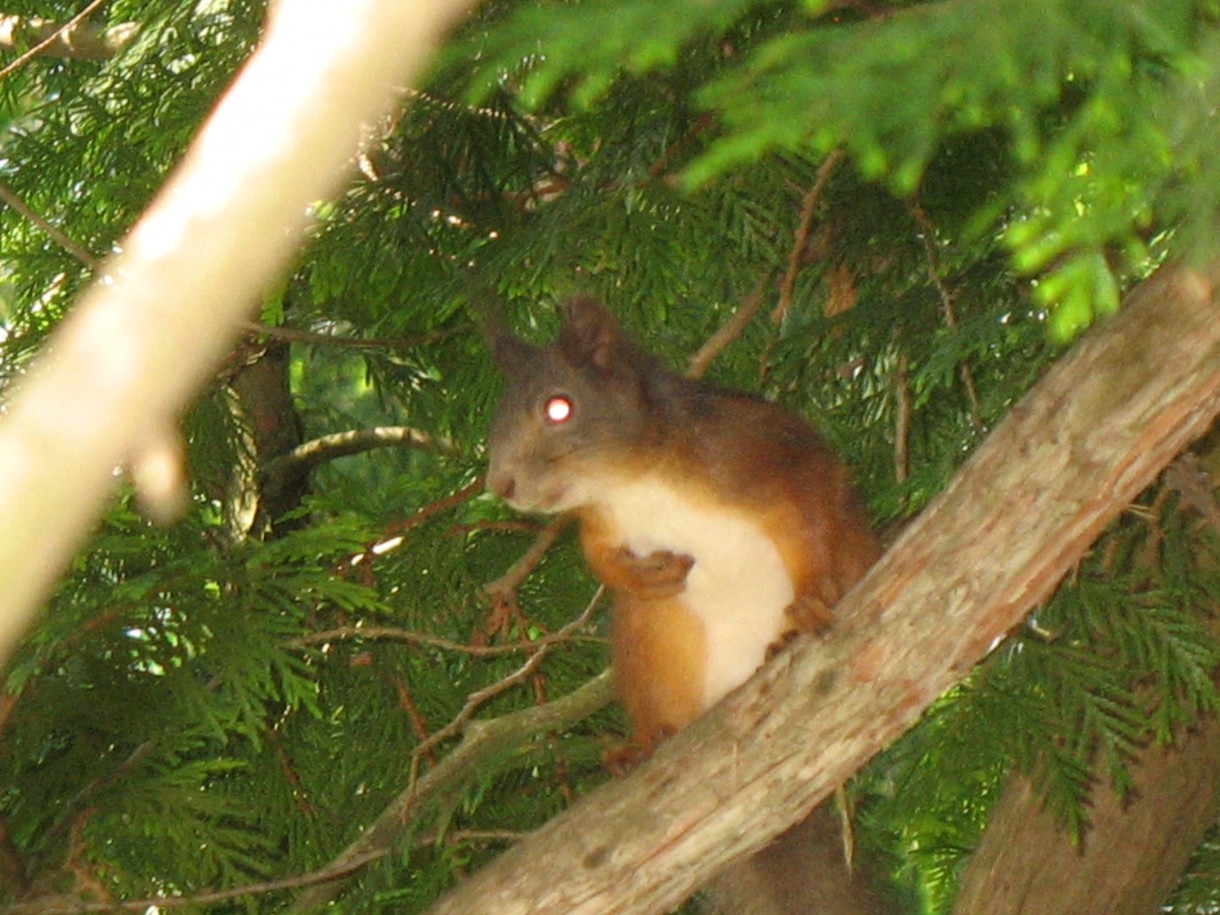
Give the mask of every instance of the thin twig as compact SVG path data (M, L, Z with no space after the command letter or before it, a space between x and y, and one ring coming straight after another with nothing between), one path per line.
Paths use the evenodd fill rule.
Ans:
M895 480L900 483L905 483L909 476L909 443L912 403L908 372L908 356L904 353L900 353L897 358L897 364L893 379L895 402L895 440L894 463Z
M407 534L430 518L469 499L483 489L484 481L482 476L476 476L471 482L458 490L423 505L407 518L386 526L376 541L365 548L362 552L348 555L334 568L335 574L341 575L358 566L371 576L372 564L377 556L399 546Z
M113 57L132 42L141 32L141 24L137 22L121 22L111 25L88 22L80 22L67 29L60 22L35 16L24 16L17 14L0 14L0 51L18 51L21 45L41 41L39 53L43 56L66 58L73 60L105 60Z
M486 657L535 650L543 646L563 641L604 641L604 637L569 635L563 630L541 636L537 639L494 645L477 645L460 642L416 631L384 626L345 626L313 633L291 640L290 645L301 647L351 639L398 641L467 654L473 657Z
M688 148L696 137L715 123L714 117L709 113L703 113L697 117L689 131L665 149L660 156L648 169L648 174L654 178L660 177L674 158L681 152Z
M804 197L785 272L780 282L778 300L772 315L773 322L778 324L786 314L792 304L796 281L800 270L815 216L827 183L835 168L844 157L842 149L836 149L827 156L818 168L814 182Z
M419 762L423 755L442 742L460 733L472 716L483 704L530 677L548 653L553 643L564 639L587 624L605 592L604 586L599 587L583 612L574 620L557 631L551 640L541 640L538 650L515 671L495 683L469 694L462 708L449 723L420 743L413 751L409 786L415 784L417 780Z
M935 227L917 200L909 203L909 210L921 229L921 237L930 278L941 299L941 308L947 328L956 329L958 325L952 294L944 283L935 242L936 232ZM964 360L959 363L959 373L970 405L971 423L977 429L982 429L984 425L980 402L970 365Z
M528 550L500 577L484 585L483 590L496 603L512 600L519 585L537 566L546 552L557 539L562 532L573 520L573 516L565 514L554 518L540 531Z
M64 25L0 70L0 81L59 40L61 36L69 32L88 16L103 5L108 0L92 0L82 11L67 21Z
M355 348L405 349L427 344L469 330L465 327L448 328L412 337L392 338L367 338L328 334L280 326L270 325L254 321L242 321L239 327L252 334L290 342L340 346Z
M689 360L686 375L691 378L699 378L704 374L711 363L732 341L738 338L750 321L761 307L771 275L769 270L723 325L710 337L704 343Z
M0 181L0 199L21 216L36 226L52 240L91 271L96 272L100 269L100 261L39 213L34 210L6 185Z
M408 518L389 525L386 529L386 536L401 536L412 530L434 515L465 502L482 491L484 487L484 479L481 475L475 477L471 482L450 494L434 500L423 506Z
M398 671L393 671L391 679L399 700L399 704L406 714L416 740L421 742L427 739L427 720L419 708L405 677ZM435 765L437 758L434 750L429 750L426 754L426 761L430 764Z
M409 786L417 784L420 762L442 742L459 734L482 705L524 681L533 674L549 652L551 646L545 645L532 655L516 670L492 684L469 694L463 706L450 722L417 745L413 752L409 772Z

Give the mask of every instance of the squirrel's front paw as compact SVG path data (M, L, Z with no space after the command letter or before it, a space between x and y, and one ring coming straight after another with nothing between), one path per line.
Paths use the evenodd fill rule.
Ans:
M832 624L834 616L824 601L812 595L804 595L796 599L785 608L785 615L792 628L786 629L777 640L767 647L765 658L769 661L801 633L812 633L820 636L825 634Z
M629 590L638 597L646 599L660 599L680 593L685 587L686 578L694 563L693 557L666 550L655 551L644 556L639 556L624 547L615 558L630 581Z
M808 632L822 634L829 629L833 621L833 614L825 602L813 595L804 595L799 597L785 608L785 614L797 631Z

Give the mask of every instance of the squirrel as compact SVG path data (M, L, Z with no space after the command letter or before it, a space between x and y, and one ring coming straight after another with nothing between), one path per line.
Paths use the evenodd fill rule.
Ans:
M832 608L876 560L881 549L854 492L847 468L803 419L760 396L718 387L677 374L629 337L604 305L583 296L567 302L556 341L540 348L497 328L490 333L492 353L508 383L494 416L489 437L488 488L518 510L545 513L573 512L579 521L582 551L591 569L612 593L611 638L616 687L640 749L646 754L746 680L794 633L823 630L832 621ZM750 901L721 911L771 911ZM800 902L782 912L823 911Z

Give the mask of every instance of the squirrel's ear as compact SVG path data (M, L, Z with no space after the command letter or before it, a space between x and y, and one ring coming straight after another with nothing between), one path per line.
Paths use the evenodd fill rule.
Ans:
M510 328L503 304L494 294L478 288L470 297L469 311L487 344L495 362L504 374L511 376L514 368L527 361L536 348L517 337Z
M511 332L505 322L493 322L484 323L482 329L496 365L505 376L511 378L521 373L521 367L531 361L539 349L521 339Z
M617 362L624 343L624 338L619 324L610 312L597 301L586 297L577 297L568 301L563 308L561 329L557 342L558 349L570 362L576 365L590 363L600 369L605 370Z

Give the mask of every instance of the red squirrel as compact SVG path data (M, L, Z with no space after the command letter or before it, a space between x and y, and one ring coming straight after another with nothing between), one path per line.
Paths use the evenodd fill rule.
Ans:
M826 627L832 607L878 558L879 545L854 493L847 469L803 419L762 398L682 377L634 342L601 304L579 297L566 304L557 340L541 348L501 331L492 333L492 352L508 383L491 426L488 487L517 509L541 513L575 512L586 562L612 593L612 654L617 689L640 747L647 753L666 736L683 727L747 679L790 634Z

